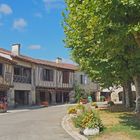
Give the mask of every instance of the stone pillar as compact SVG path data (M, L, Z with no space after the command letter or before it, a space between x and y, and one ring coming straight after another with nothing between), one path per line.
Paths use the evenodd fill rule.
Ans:
M15 106L15 96L14 89L10 88L12 89L10 89L7 91L7 95L8 107L10 107L10 108Z
M64 92L60 93L62 94L62 103L64 103Z
M40 104L40 95L39 91L36 91L36 104Z
M96 92L96 100L97 102L100 101L100 92L98 92L100 91Z
M36 92L34 88L33 91L32 89L30 93L31 95L31 104L34 105L36 104Z
M56 104L56 92L52 91L54 92L51 92L52 102L52 104Z
M69 95L69 101L70 103L74 103L75 101L75 94L73 90L68 93Z
M29 105L32 105L32 91L28 91L30 92L26 92L25 96L25 100L28 100ZM28 95L28 99L27 97Z
M49 99L49 93L48 90L45 94L45 100L49 103L50 102Z

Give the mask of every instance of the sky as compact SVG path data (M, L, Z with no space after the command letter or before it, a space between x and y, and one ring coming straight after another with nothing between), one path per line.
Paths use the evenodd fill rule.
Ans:
M64 61L71 63L70 58L70 53L68 49L64 47L66 45L62 42L65 36L63 30L63 28L61 24L63 20L62 13L65 9L65 5L64 0L0 0L0 47L9 50L11 50L11 45L17 43L21 44L21 54L29 56L36 58L49 60L54 61L57 57L61 57Z

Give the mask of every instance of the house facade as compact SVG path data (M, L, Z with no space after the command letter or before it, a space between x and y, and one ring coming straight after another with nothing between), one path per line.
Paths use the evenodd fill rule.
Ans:
M0 53L0 102L3 102L5 99L5 97L7 101L7 93L9 92L10 88L13 88L13 81L12 83L13 79L13 64L14 64L11 58L6 55Z
M100 99L100 94L99 90L100 92L99 85L99 84L95 82L92 81L88 76L88 75L83 72L79 71L75 71L75 77L74 75L75 81L75 85L78 85L80 88L84 90L86 94L90 94L92 96L92 100L95 101L101 100Z
M12 45L12 51L8 51L3 49L0 49L0 82L0 93L6 96L8 101L8 106L12 107L16 106L29 105L40 104L45 101L46 101L51 104L70 102L70 94L73 93L74 81L74 71L75 73L76 66L70 64L62 63L60 58L55 61L57 62L53 62L44 60L35 59L30 57L24 56L20 54L20 46L19 44L16 44Z

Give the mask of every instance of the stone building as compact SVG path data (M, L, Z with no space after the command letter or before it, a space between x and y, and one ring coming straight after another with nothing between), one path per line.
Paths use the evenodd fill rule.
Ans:
M19 44L16 44L12 45L12 51L8 51L1 48L0 49L0 74L1 72L0 79L0 94L4 93L8 100L8 105L11 107L17 106L28 105L41 104L41 102L47 101L51 104L69 102L70 98L69 93L70 95L73 91L74 79L74 73L76 69L76 66L71 64L62 63L60 59L60 58L55 61L57 62L54 62L43 60L36 59L29 57L21 55L20 50L20 46Z
M77 70L78 68L76 65L64 63L62 62L61 58L57 58L55 62L44 60L37 59L22 55L20 51L20 44L13 44L12 47L11 51L10 51L0 48L0 96L3 95L7 97L9 107L28 105L40 104L45 101L46 101L50 104L55 104L71 102L73 100L74 94L74 85L78 84L84 91L91 94L93 99L93 101L97 101L99 98L99 85L96 83L91 81L91 79L85 74L84 73Z
M2 102L3 98L4 98L6 97L8 92L9 92L10 88L13 88L13 81L12 83L13 79L13 74L12 76L13 72L13 68L14 62L13 63L12 58L5 54L0 53L0 102Z
M90 94L92 96L92 100L94 101L98 101L99 97L99 84L95 82L92 81L88 76L88 75L83 72L79 71L75 71L74 77L75 81L75 85L77 85L82 89L84 90L86 94Z

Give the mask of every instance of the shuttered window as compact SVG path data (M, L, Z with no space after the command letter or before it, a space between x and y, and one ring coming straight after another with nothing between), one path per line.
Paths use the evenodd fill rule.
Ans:
M84 76L82 75L80 75L80 84L83 84L84 82Z
M65 83L69 83L69 71L63 71L63 80L62 78L63 81L61 82Z
M3 75L3 65L4 64L0 63L0 75Z
M46 81L53 81L54 71L50 69L43 69L43 80Z
M87 84L87 76L85 75L80 75L80 84Z

